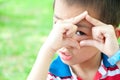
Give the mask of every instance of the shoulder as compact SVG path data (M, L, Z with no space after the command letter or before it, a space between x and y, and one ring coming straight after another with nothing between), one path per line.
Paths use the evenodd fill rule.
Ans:
M107 62L108 57L107 56L103 54L102 57L101 65L98 70L102 77L101 79L110 80L108 79L112 80L116 80L120 79L120 70L117 65L110 65L108 61Z

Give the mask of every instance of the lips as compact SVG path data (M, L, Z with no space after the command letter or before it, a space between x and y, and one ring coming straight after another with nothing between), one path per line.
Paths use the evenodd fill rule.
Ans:
M59 51L61 58L66 61L70 60L72 57L70 54L62 51Z

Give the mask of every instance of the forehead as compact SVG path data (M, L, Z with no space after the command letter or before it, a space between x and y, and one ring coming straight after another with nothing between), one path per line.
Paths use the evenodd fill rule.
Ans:
M96 18L97 18L97 14L95 14L95 12L91 9L93 8L86 8L86 7L79 4L80 5L76 4L72 5L68 5L65 1L61 0L57 0L55 1L54 10L54 15L62 19L66 19L74 17L78 15L87 10L91 16L95 17Z
M72 6L67 5L65 2L58 0L56 0L54 10L54 14L59 17L63 19L65 19L69 18L74 17L83 12L84 11L82 7L77 8L77 6L76 5Z

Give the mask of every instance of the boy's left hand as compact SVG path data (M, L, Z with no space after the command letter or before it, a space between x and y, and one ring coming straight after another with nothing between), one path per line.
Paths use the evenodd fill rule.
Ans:
M93 25L95 26L92 28L92 32L93 38L92 40L84 40L80 42L80 45L83 46L92 46L97 48L102 52L109 56L109 57L113 55L118 51L119 47L115 31L115 29L112 25L108 25L104 23L103 23L100 21L95 19L88 15L86 16L86 20L92 24Z

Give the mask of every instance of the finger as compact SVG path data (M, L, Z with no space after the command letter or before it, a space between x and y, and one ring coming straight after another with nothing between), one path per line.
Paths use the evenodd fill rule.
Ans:
M71 23L65 22L61 22L57 25L59 25L58 28L59 26L58 31L63 33L64 35L64 37L72 37L75 33L77 30L77 26Z
M99 32L102 31L101 27L93 27L92 29L92 33L93 39L100 41L102 40L103 42L104 37L103 32Z
M64 42L63 47L71 47L75 48L80 49L80 47L79 43L75 40L71 38L68 38L64 39L64 40L63 44Z
M95 26L99 26L106 25L106 24L92 17L88 15L86 16L86 20Z
M103 46L103 44L98 41L94 40L84 40L80 42L80 46L90 46L95 47L100 50L102 50Z
M83 13L73 18L71 18L65 21L70 22L73 24L76 24L86 17L86 16L88 13L89 12L85 11Z
M76 33L77 29L77 26L72 24L67 25L70 26L67 28L71 28L67 31L66 35L69 37L71 37Z

